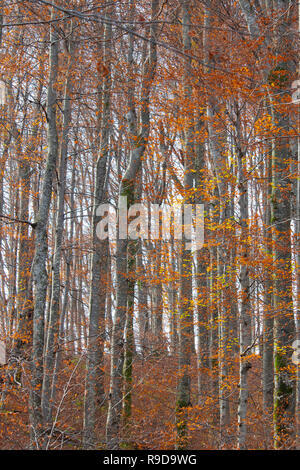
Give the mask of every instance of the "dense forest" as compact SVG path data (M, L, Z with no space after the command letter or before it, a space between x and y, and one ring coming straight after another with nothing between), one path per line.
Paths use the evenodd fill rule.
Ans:
M196 450L219 449L300 449L300 226L299 51L300 7L296 0L0 0L0 449Z

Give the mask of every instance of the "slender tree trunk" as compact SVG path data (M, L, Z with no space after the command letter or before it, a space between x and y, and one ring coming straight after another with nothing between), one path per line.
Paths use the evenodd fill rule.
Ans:
M293 373L290 369L292 353L292 343L295 336L295 324L293 316L292 301L291 258L290 219L291 214L290 207L290 202L287 196L288 187L287 170L283 157L289 149L279 150L277 146L274 151L273 168L272 220L273 228L273 256L275 268L273 289L274 293L273 301L274 309L274 363L275 379L274 402L274 423L275 445L278 449L287 441L287 435L291 437L295 402Z
M265 418L267 419L273 407L274 370L273 369L273 322L272 299L272 276L269 269L267 269L264 278L264 300L263 323L263 368L262 375L263 397L263 407ZM264 233L264 237L266 245L266 251L272 256L271 218L271 210L270 206L271 194L272 170L270 156L266 154L267 161L266 166L267 166L266 170L267 186L266 184L264 203L265 210ZM266 426L266 440L269 447L271 434Z
M238 445L239 449L247 449L247 415L249 390L248 379L248 372L251 367L251 364L247 357L251 350L251 327L250 304L249 277L249 263L248 258L249 254L248 235L248 185L246 176L245 157L241 132L240 113L238 103L235 103L236 129L236 136L235 143L237 152L238 166L239 207L241 232L240 230L240 254L241 262L239 278L240 280L240 305L239 328L240 350L239 381L238 429Z
M208 300L207 277L207 266L209 258L209 251L204 248L196 252L196 279L197 297L196 299L198 344L197 359L198 376L197 380L198 388L198 400L199 404L204 402L205 398L205 392L207 388L207 370L209 366L209 321ZM195 149L195 176L194 185L196 189L195 198L195 204L200 204L204 202L202 193L204 184L205 158L204 160L205 146L201 143L197 143ZM198 121L197 130L200 134L203 130L204 123L202 118L199 114ZM204 240L206 239L206 235L204 235ZM204 220L204 227L206 225Z
M227 163L223 153L226 146L226 141L224 134L216 131L215 122L221 119L219 103L216 100L214 95L210 95L207 104L207 113L208 143L211 167L216 181L215 195L218 199L218 210L213 209L213 223L221 227L221 233L222 241L221 246L211 248L211 261L216 263L216 267L211 265L211 276L214 281L211 286L211 292L215 291L215 298L212 302L217 304L214 308L211 326L212 344L218 345L216 350L212 352L213 356L210 364L215 366L212 370L212 385L218 389L219 407L219 413L213 415L215 420L219 417L219 427L221 440L218 445L223 445L223 431L227 426L229 422L229 403L226 397L226 383L228 376L227 345L228 339L229 315L226 309L226 303L225 288L221 279L227 279L227 275L226 271L230 256L229 250L227 246L226 233L224 226L229 215L228 190L228 186L225 175ZM212 10L216 4L212 1L206 2L204 24L205 29L203 43L204 47L205 71L209 85L211 68L217 60L215 56L214 61L210 59L211 45L212 15ZM218 373L218 378L214 375Z
M65 197L67 164L69 129L71 118L71 104L72 82L71 71L74 58L74 42L71 38L69 42L69 60L64 95L63 128L62 139L60 152L59 181L57 205L56 214L54 252L52 266L52 287L49 320L47 327L47 336L45 352L43 388L42 393L42 406L44 421L47 426L51 426L53 405L51 397L53 374L55 363L55 357L58 346L59 324L60 296L61 288L60 289L61 279L61 260L63 236L64 224L64 210L65 206L64 201Z
M149 318L148 303L147 294L146 275L142 252L140 249L137 255L137 271L139 276L139 280L137 285L138 293L138 307L139 329L139 345L141 350L141 354L143 358L149 353L148 333L149 331Z
M220 448L224 447L226 440L225 441L226 432L230 419L229 401L227 397L228 393L228 370L229 364L228 355L229 325L228 312L227 308L228 286L227 288L228 280L227 264L224 260L225 250L223 252L223 259L218 258L218 312L219 334L219 401L220 413L219 430L220 428L219 437L219 446ZM227 245L223 235L223 246Z
M156 240L153 245L155 256L154 276L156 279L156 281L152 288L153 296L153 311L152 309L153 329L154 341L157 342L158 349L161 338L162 340L163 326L163 297L161 277L162 255L162 244L161 240Z
M169 283L168 288L168 295L169 313L170 335L170 352L172 356L176 356L178 347L178 333L177 329L178 315L178 297L176 287L175 272L176 274L175 249L174 242L172 239L171 241L169 257L170 255L170 263L171 271L170 275L172 279Z
M118 229L116 254L117 258L116 265L116 317L114 322L111 349L111 378L110 383L109 406L106 429L107 449L115 449L119 447L120 441L120 432L122 401L122 383L124 360L124 332L126 316L128 295L128 281L127 274L128 270L127 257L127 238L120 238L120 225ZM135 140L135 144L131 152L130 161L121 183L120 190L119 209L118 213L119 215L123 198L127 196L127 205L131 204L134 200L134 190L135 180L141 166L142 157L145 151L149 134L150 118L150 96L151 86L155 73L157 60L155 39L156 35L157 23L151 24L151 41L149 47L149 56L146 61L142 79L141 108L141 131ZM152 20L158 14L159 0L152 0Z
M209 255L210 259L209 264L209 275L207 281L208 281L209 299L209 360L208 358L210 372L209 381L209 393L214 404L212 411L212 425L216 428L219 421L219 410L217 406L218 396L218 312L215 299L216 297L217 273L216 262L217 264L217 250L213 243L213 234L209 234L209 230L207 236L211 235L212 245L209 249ZM210 215L209 219L210 225L214 225L217 223L216 216L216 208L214 203L210 209ZM215 438L213 435L212 438L213 444L215 444Z
M109 141L111 129L110 121L111 109L111 57L112 25L109 23L105 25L104 38L104 42L103 61L107 69L107 73L103 81L102 100L101 142L99 155L96 168L96 178L94 200L93 233L92 273L90 299L89 326L89 342L87 360L87 366L86 385L84 407L84 432L83 445L85 449L90 449L95 448L96 442L95 428L97 407L103 404L105 399L104 382L104 373L103 369L104 363L105 319L106 287L106 273L108 257L108 240L100 240L97 235L96 231L100 218L97 212L98 206L105 201L107 184L107 164L109 152ZM109 16L113 16L113 7L109 8Z
M66 265L65 284L60 317L59 320L59 327L57 349L55 356L55 362L53 376L51 394L52 403L55 403L57 392L57 383L59 370L63 353L64 346L63 344L65 328L65 322L69 300L69 296L71 284L71 275L73 264L72 249L69 245L66 255ZM70 211L71 217L70 226L68 232L69 240L72 245L73 242L75 221L74 204L74 195L76 175L76 168L75 163L77 154L75 150L71 164L72 172L70 190L71 195L70 198Z
M190 372L191 356L193 349L193 310L192 277L193 266L192 259L192 250L187 247L188 243L187 237L184 235L182 245L179 296L179 349L178 353L179 359L179 375L177 388L176 405L176 419L177 435L176 448L181 450L186 448L188 444L188 408L191 404L191 383ZM193 186L193 158L194 154L193 133L190 123L190 119L186 119L185 137L185 156L184 165L185 169L184 178L185 203L192 203L190 193ZM184 52L190 53L191 49L190 26L191 20L188 2L184 0L181 1L182 17L182 37ZM186 59L185 64L184 90L185 100L189 103L192 98L192 90L189 81L190 67L191 63L190 59Z
M128 293L126 317L125 330L125 348L123 372L124 383L123 400L123 423L126 437L129 438L130 426L130 420L132 408L132 376L134 352L135 348L133 327L134 307L135 280L137 248L137 241L131 240L128 244L128 252L127 254L128 258L127 267L129 276L128 283Z
M274 147L272 165L272 227L274 270L273 285L274 327L274 370L275 374L274 387L274 428L275 448L281 448L286 445L290 446L294 438L295 386L294 374L292 370L292 344L295 337L295 325L293 309L292 292L291 236L291 210L290 191L291 183L289 176L292 141L286 137L286 133L290 128L290 116L281 111L276 101L290 94L290 76L295 70L295 65L292 60L282 61L281 56L290 48L293 38L291 16L287 9L291 3L287 0L278 0L274 8L280 8L280 21L275 32L275 52L278 57L276 69L271 71L271 75L275 73L274 88L271 98L271 104L273 112L273 118L280 133L274 140ZM279 69L284 73L285 80L278 79L275 72Z
M43 439L42 435L43 429L43 421L41 405L41 394L43 382L44 326L47 288L48 284L48 277L46 268L47 254L48 249L47 242L47 226L51 201L53 178L58 155L58 142L56 122L56 104L57 96L56 89L58 69L58 36L55 29L51 26L50 37L50 71L47 101L48 135L48 153L38 214L36 222L35 235L35 251L33 265L33 277L35 288L34 310L33 317L33 336L32 359L32 374L30 396L30 424L31 448L41 448ZM51 19L55 19L55 11L53 7Z

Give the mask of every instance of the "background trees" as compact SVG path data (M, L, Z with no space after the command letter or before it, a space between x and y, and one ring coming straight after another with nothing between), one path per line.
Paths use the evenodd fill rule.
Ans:
M298 104L292 102L292 83L297 80L299 12L293 2L207 1L128 1L14 2L1 3L1 78L7 92L0 110L0 210L1 226L0 339L7 347L7 363L1 366L1 448L138 448L293 448L298 446L299 372L292 359L299 307L299 263ZM205 204L205 241L202 250L187 251L184 243L152 234L147 240L99 240L96 232L99 203L110 203L119 209L126 195L128 206L136 202L157 204L160 209L176 203Z

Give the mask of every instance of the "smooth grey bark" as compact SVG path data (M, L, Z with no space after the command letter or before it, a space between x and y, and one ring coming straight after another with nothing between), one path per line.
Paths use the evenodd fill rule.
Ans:
M30 409L30 425L31 447L39 449L43 446L43 421L41 403L41 396L43 380L44 327L44 322L48 281L46 266L48 248L47 237L47 227L51 200L53 179L58 155L58 142L56 120L56 107L57 95L56 88L58 69L58 36L55 29L51 26L50 35L50 65L49 80L47 98L47 130L48 152L45 171L44 175L38 214L36 219L35 236L35 249L33 265L33 279L35 288L34 293L33 334L32 360L31 367L32 371L30 397L29 403ZM50 18L55 19L54 7Z
M135 350L135 344L133 328L134 304L137 258L136 260L139 242L136 240L129 240L127 247L127 303L125 325L125 335L123 373L123 406L122 413L123 423L122 421L124 439L129 442L130 436L130 422L132 407L132 380L133 362ZM128 122L131 144L131 152L134 145L134 139L137 134L137 119L134 96L135 96L135 78L131 76L134 69L134 41L133 30L132 28L129 36L128 65L129 76L128 79L128 107L129 111ZM142 195L142 186L143 174L142 168L137 171L136 180L133 184L132 191L129 191L127 204L127 208L135 202L139 202ZM130 21L134 20L136 9L135 0L130 0Z
M217 306L216 310L212 310L211 327L211 359L212 377L217 370L217 364L219 376L212 381L213 388L218 387L219 409L219 424L220 435L219 446L223 446L223 439L224 435L223 431L227 426L229 422L229 402L226 396L226 382L228 375L227 347L229 323L229 315L226 309L224 288L221 281L223 277L227 278L227 266L230 256L229 247L227 246L226 233L225 229L222 230L222 242L220 246L211 250L211 261L216 263L216 268L212 266L211 279L214 280L211 285L211 291L216 290ZM217 181L215 190L218 201L218 211L214 215L214 222L222 227L230 214L230 210L227 193L228 189L226 181L222 174L226 166L226 162L223 153L226 143L222 133L217 133L215 129L214 122L218 119L219 109L218 103L214 96L209 96L207 104L207 112L208 146L212 169ZM203 40L205 71L208 74L212 61L210 58L212 18L211 13L213 6L213 2L206 2L204 23L205 29ZM218 343L217 352L215 349Z
M290 222L291 212L290 202L287 196L288 186L287 169L284 160L284 155L289 152L289 148L283 149L276 146L274 150L274 163L272 205L273 243L273 256L275 268L273 288L274 295L273 299L274 311L274 366L275 376L274 399L274 423L275 447L279 448L287 442L289 435L291 439L293 432L293 420L295 401L295 385L292 372L287 367L291 365L292 349L292 343L295 337L295 324L293 316L292 301L291 256Z
M104 365L105 317L106 289L106 272L108 257L108 240L99 240L96 231L100 218L97 212L98 206L106 201L107 185L107 164L110 150L109 143L111 128L110 122L111 110L111 65L112 43L112 23L105 25L104 32L103 59L107 72L103 79L102 98L101 137L99 156L97 161L94 199L93 228L93 242L92 265L89 317L89 324L87 366L84 406L84 423L83 448L88 449L95 448L97 442L95 431L97 409L104 404L105 398L103 365ZM114 10L111 5L106 15L113 16Z
M163 282L161 279L161 272L168 268L163 268L163 256L164 242L160 239L153 242L152 247L155 261L153 264L154 277L156 281L152 288L152 329L154 337L153 346L155 341L158 345L164 346L165 340L161 343L164 337L163 324L164 305L163 298ZM163 202L167 198L166 187L166 173L169 166L169 155L170 151L166 142L166 133L162 123L160 126L160 151L163 158L163 162L161 168L159 163L158 177L156 184L156 192L155 203L161 210ZM170 336L171 342L170 346L173 355L177 351L178 341L177 322L178 324L178 297L175 290L175 286L176 280L171 280L167 288L167 293L169 301L168 311L169 311ZM171 268L173 277L176 271L174 247L178 245L172 237L169 242L170 248L169 252L171 260Z
M143 259L142 248L141 244L137 256L137 271L139 278L137 286L138 305L139 337L139 344L141 351L142 358L146 357L149 352L148 336L149 328L149 312L147 291L146 276L146 272Z
M120 442L120 428L121 422L123 378L124 352L124 332L126 316L128 295L127 262L127 239L122 239L118 237L117 241L116 256L116 317L114 322L112 338L111 353L111 359L109 405L107 420L106 431L107 448L112 450L119 448ZM149 44L149 55L144 65L142 80L142 84L140 110L141 121L140 132L136 139L135 144L131 151L129 163L120 185L120 197L127 196L127 204L132 203L134 196L134 189L135 179L141 166L141 160L146 148L148 138L150 129L150 95L152 82L155 75L157 59L156 44L155 40L157 27L157 23L151 23L151 40ZM159 6L159 0L152 0L151 5L151 19L156 18Z
M71 37L69 41L69 54L64 95L63 124L62 138L60 152L59 175L59 182L56 214L54 244L54 252L52 266L51 299L50 305L49 320L47 326L47 334L45 350L44 370L44 374L42 394L42 407L44 423L48 428L51 424L52 420L53 403L51 395L52 389L53 374L55 363L55 357L58 346L59 324L60 302L61 284L60 280L62 247L64 226L64 216L67 162L69 133L71 118L71 104L72 82L71 71L74 60L74 42ZM72 37L72 30L70 34Z
M295 387L294 375L291 369L292 363L292 344L295 337L295 324L293 311L292 290L291 228L291 212L290 189L291 182L289 176L290 169L288 161L292 154L292 141L284 136L291 126L290 117L285 113L279 111L278 106L272 107L274 120L281 134L274 139L274 146L272 162L272 220L273 256L275 269L273 286L274 324L274 370L275 374L274 385L274 444L276 448L281 448L287 445L290 446L294 439ZM285 79L277 81L275 77L275 88L270 98L271 106L278 96L283 97L290 94L291 76L295 71L295 65L292 60L284 61L280 59L281 55L286 53L293 41L293 34L291 16L289 11L290 1L278 1L274 8L280 8L280 20L275 31L275 53L279 55L277 70L279 69L285 71Z
M239 328L240 352L239 377L239 393L238 416L238 446L241 450L247 448L247 414L249 389L248 382L248 372L251 367L251 364L247 357L251 350L251 327L249 277L249 263L248 258L249 254L248 237L248 185L246 175L246 170L244 162L245 158L245 150L243 147L243 143L241 131L240 112L238 103L235 103L235 126L236 130L235 137L235 145L237 153L238 175L239 198L238 202L240 215L240 239L241 263L239 276L240 288L240 305Z
M193 265L192 252L187 247L187 240L185 235L183 239L181 254L179 294L179 317L178 321L179 335L178 361L179 375L177 386L176 401L176 426L177 430L176 449L180 450L186 448L188 444L188 408L191 404L191 382L190 371L191 357L194 346L193 343L194 338L193 325L193 304L192 285ZM190 118L187 116L184 134L184 199L185 203L193 203L190 193L193 187L194 161L194 156L195 152L193 140L193 128L190 124ZM191 20L188 1L181 0L182 30L183 51L190 54L191 48L190 26ZM192 90L189 81L191 59L186 58L184 68L184 94L187 101L192 100Z
M264 275L264 298L263 321L263 353L262 376L263 398L263 407L265 418L267 418L273 407L274 370L273 363L273 325L274 321L272 309L272 294L271 290L272 286L272 276L269 269L267 269ZM272 167L269 155L265 155L267 159L265 175L266 173L266 182L267 180L264 197L264 214L265 218L264 223L264 237L266 245L266 250L272 257L272 245L271 222L271 193L272 171ZM266 441L269 446L270 443L271 434L266 426Z
M51 397L52 403L55 403L57 392L57 381L62 355L62 346L64 338L64 330L65 320L67 313L71 283L70 281L72 268L74 264L71 250L69 249L66 254L66 259L65 261L66 265L65 284L60 316L59 321L59 326L57 348L55 356L55 361L51 391ZM75 163L76 161L77 153L75 150L71 164L72 172L70 190L70 208L71 220L68 232L69 240L73 241L75 221L74 212L74 193L76 178L76 167Z
M231 303L230 310L229 327L228 325L231 347L231 361L234 363L235 357L239 350L239 318L238 320L239 315L238 306L236 300L238 298L237 291L236 272L232 272L230 275L230 289ZM232 266L236 257L236 248L235 246L231 248L230 258L231 256L230 266Z
M208 300L207 277L207 266L209 262L209 251L204 247L196 252L196 257L195 278L197 293L196 303L197 321L197 334L198 338L197 361L197 366L198 404L204 403L205 393L207 386L206 382L207 374L205 370L209 368L209 321ZM205 157L205 148L204 144L197 142L195 146L195 160L194 165L195 169L194 186L196 191L194 200L195 204L200 204L204 202L201 192L204 185ZM199 134L202 132L204 124L202 115L198 114L198 122L195 126ZM205 215L208 208L206 203L205 208ZM206 238L206 234L204 234L204 241ZM204 220L204 230L206 225Z
M218 367L218 311L215 302L215 289L217 278L217 249L214 245L209 248L209 255L210 259L209 264L208 288L209 292L209 309L210 313L209 324L209 357L210 379L209 387L211 396L217 400L218 390L218 377L217 373ZM211 1L209 0L204 11L204 23L203 46L205 65L204 71L208 74L209 68L209 51L210 47L209 34L211 27ZM216 167L215 161L217 157L217 154L211 122L213 118L213 109L210 100L207 104L207 113L208 121L207 126L209 135L208 150L212 160L212 166ZM212 202L209 207L210 219L210 224L216 225L218 216L216 208L216 203ZM219 409L213 415L213 425L216 425L219 420ZM215 187L213 197L217 198L219 193L217 187Z
M158 240L153 243L153 250L155 254L154 278L156 278L156 283L152 287L152 331L155 341L159 343L162 338L163 328L162 329L163 319L163 296L162 283L160 279L160 275L162 263L162 245L161 240Z
M226 287L228 283L228 271L227 250L223 250L219 249L217 262L218 264L218 308L219 342L218 350L219 358L219 414L220 418L219 425L219 448L222 448L226 442L226 433L230 420L230 413L227 384L228 376L228 370L229 356L228 352L229 330L229 325L228 312L226 306L226 300L228 300L228 287ZM223 233L222 246L226 247L225 233ZM226 213L223 218L226 219ZM220 256L222 253L222 259Z
M176 356L178 352L178 329L177 325L178 321L178 295L176 287L176 280L174 279L176 271L175 249L176 245L175 245L173 240L171 240L170 249L169 253L170 259L171 274L172 280L169 281L168 288L168 294L169 314L170 336L170 353L172 356Z
M255 10L254 10L252 5L249 0L239 0L240 5L246 20L249 32L250 32L253 37L259 37L260 33L260 30L258 25L257 22Z
M112 256L110 250L108 250L107 275L107 282L106 305L106 313L105 320L107 335L106 333L107 340L110 344L111 343L112 331L113 321L112 316L112 312L114 292L112 278Z
M208 335L209 348L208 359L208 363L210 371L209 382L209 394L214 403L218 403L218 386L219 382L218 371L219 370L218 363L218 309L215 301L216 297L217 273L217 248L213 245L209 247L209 272L207 278L207 286L209 299L208 300L209 316L208 320L209 324ZM218 216L216 207L216 203L211 203L209 209L209 223L214 226L216 225ZM220 419L219 414L219 407L215 406L212 412L212 426L217 427ZM214 235L208 228L207 233L207 238L213 239ZM215 446L217 445L214 432L211 436ZM215 193L213 197L217 197Z

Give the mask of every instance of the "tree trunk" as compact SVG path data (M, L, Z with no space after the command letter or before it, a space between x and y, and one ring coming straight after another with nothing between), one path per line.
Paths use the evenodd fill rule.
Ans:
M61 268L61 259L64 224L64 205L66 182L69 128L71 119L71 107L72 79L70 75L74 58L74 41L71 39L69 43L70 52L64 95L63 126L63 130L60 154L59 177L59 187L56 214L54 252L52 266L52 286L49 320L47 327L47 336L45 352L43 388L42 393L42 407L44 422L49 427L52 421L52 415L53 405L51 395L53 375L56 354L58 346L59 325L60 291L61 278L60 274Z
M240 232L240 254L241 264L239 277L240 281L240 305L239 328L240 350L239 381L238 429L238 446L241 450L247 448L247 425L246 421L247 417L248 399L249 389L247 377L251 364L247 357L251 350L250 346L251 342L251 327L250 304L249 277L249 266L248 255L249 251L248 238L248 187L245 164L245 154L242 141L240 117L238 103L235 103L236 125L236 137L235 141L238 163L238 169L239 205L241 231Z
M97 235L96 231L100 218L97 212L98 206L106 201L107 176L107 164L109 152L109 141L111 129L110 123L111 107L111 64L112 28L111 23L105 24L104 39L103 62L107 69L107 74L103 80L102 101L101 138L99 155L96 167L96 177L94 199L93 230L93 243L92 266L91 285L89 313L89 339L87 359L87 366L86 385L84 405L84 427L83 448L88 449L95 448L96 444L95 428L97 407L103 405L105 399L104 382L104 370L105 313L106 293L106 273L108 258L108 240L100 240ZM113 7L110 7L108 15L113 16Z
M191 383L190 372L191 356L193 349L193 341L194 337L193 326L193 310L192 277L193 266L192 259L192 250L188 248L188 241L184 231L181 256L182 256L180 275L179 300L179 348L178 352L179 360L179 373L176 400L176 420L177 434L176 449L181 450L186 448L188 444L188 408L191 404ZM184 137L185 141L184 176L185 203L193 203L190 194L193 185L193 164L194 148L192 128L190 124L190 120L187 116ZM187 0L181 0L182 18L182 37L184 52L190 53L191 49L190 27L191 19ZM191 60L187 58L185 62L184 81L184 93L186 102L190 102L192 98L192 91L189 79Z
M264 300L263 323L263 366L262 375L263 397L263 405L264 415L267 420L273 407L273 393L274 381L273 358L273 322L274 324L272 308L272 277L270 269L266 269L264 277ZM264 232L264 236L266 247L266 251L272 256L271 218L271 207L270 209L271 197L272 167L269 155L267 153L266 174L267 182L265 192L264 205L265 211ZM268 429L268 423L266 429L266 441L269 448L271 434Z
M40 449L43 444L43 421L41 405L41 396L43 381L44 326L47 288L48 284L48 277L46 267L48 246L47 241L47 226L51 200L53 179L58 155L58 142L56 122L56 105L57 95L56 91L58 68L58 36L55 29L51 26L50 37L50 70L47 101L48 135L48 153L38 214L36 222L35 235L35 251L33 265L33 277L35 289L33 324L32 371L30 398L30 423L31 447ZM54 7L51 17L53 21L56 16Z
M116 255L117 259L116 264L116 317L114 322L112 338L111 353L111 377L110 382L109 405L106 430L107 448L112 450L119 448L120 442L120 430L122 403L124 354L124 332L126 316L128 296L128 289L127 238L120 238L120 225L118 229ZM141 105L141 132L137 137L133 148L131 152L129 164L121 182L118 215L125 196L127 198L127 208L134 200L134 190L135 180L141 166L142 157L145 151L149 134L150 120L150 94L152 82L155 75L157 58L155 41L157 25L156 23L151 23L151 41L149 47L149 56L145 64L142 80ZM159 5L159 0L152 0L152 19L156 17Z

